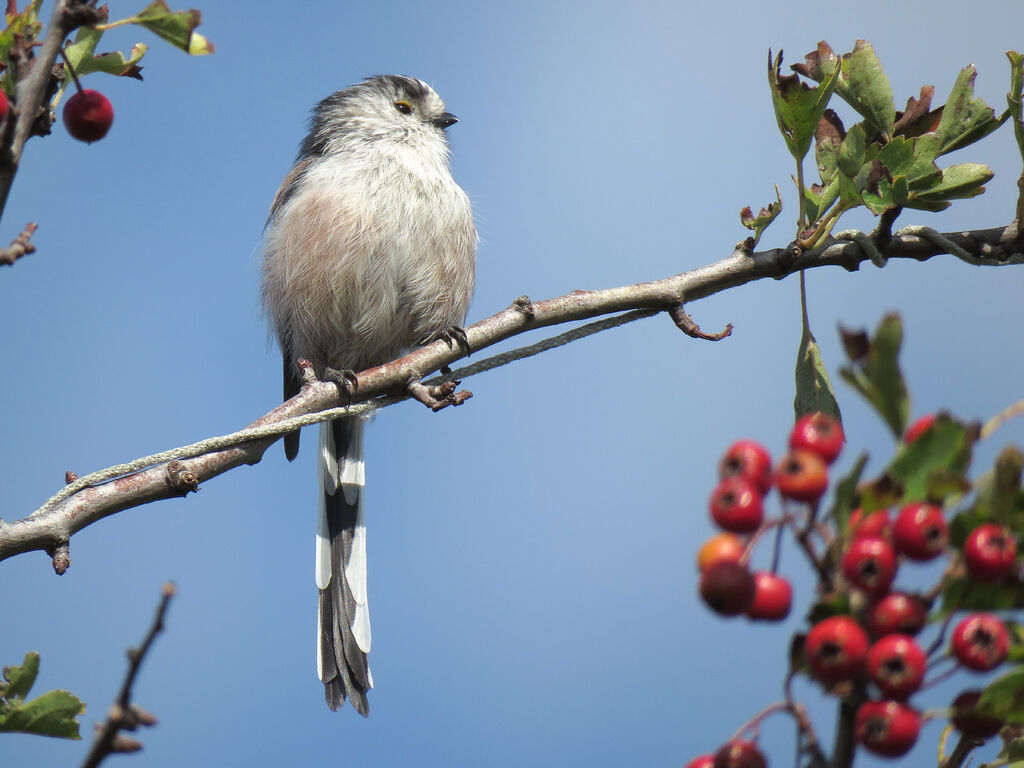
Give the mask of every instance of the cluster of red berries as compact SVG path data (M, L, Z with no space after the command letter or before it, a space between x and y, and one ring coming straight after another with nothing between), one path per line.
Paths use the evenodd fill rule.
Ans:
M792 588L788 581L775 573L765 571L751 572L746 565L748 542L739 537L760 530L764 521L764 498L774 486L785 499L817 504L828 486L828 466L839 455L844 439L841 424L831 416L820 412L806 415L796 423L789 437L790 451L773 470L771 456L763 446L753 440L740 440L730 446L719 463L719 482L712 493L709 506L712 519L725 532L709 539L698 553L698 566L701 572L700 593L705 602L716 612L728 616L744 614L754 620L779 621L789 615L792 602Z
M887 757L907 754L918 738L922 717L906 700L923 686L928 657L942 643L936 643L927 653L914 637L925 627L929 606L913 594L891 590L901 561L928 562L947 552L948 528L942 507L924 501L904 505L893 520L888 509L853 511L849 521L839 566L849 589L860 594L855 615L833 615L811 626L802 649L810 674L828 689L848 690L852 682L868 680L879 697L862 702L853 721L857 739L867 750ZM840 424L829 416L817 412L799 420L790 436L790 452L773 470L768 452L757 443L745 439L731 446L719 465L720 482L712 494L710 508L712 519L724 531L705 542L698 556L701 596L712 609L723 615L745 614L752 619L780 620L789 614L793 592L788 582L774 573L750 573L746 564L755 539L773 521L764 522L763 497L774 486L785 499L817 505L828 486L828 467L838 456L844 439ZM949 648L961 668L981 673L993 670L1007 659L1011 639L1004 623L993 614L974 613L956 623ZM994 583L1016 578L1017 543L1012 531L996 523L983 523L968 534L962 550L963 567L975 582ZM981 691L971 690L962 692L953 703L952 725L968 736L984 739L995 735L1004 723L976 711ZM716 753L695 758L686 768L763 768L766 761L754 743L734 739ZM930 415L913 424L903 440L909 445L930 429L936 417Z

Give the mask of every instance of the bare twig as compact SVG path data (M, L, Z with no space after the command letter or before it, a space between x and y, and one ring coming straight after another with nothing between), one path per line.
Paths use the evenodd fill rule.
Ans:
M30 242L31 237L37 228L36 222L29 222L22 231L9 246L0 250L0 265L13 265L15 261L24 256L35 252L35 245Z
M164 621L169 603L175 592L174 584L166 582L161 589L161 599L149 630L140 647L128 649L129 667L118 695L108 712L107 720L101 725L97 724L97 736L88 754L82 764L82 768L95 768L109 755L115 752L132 752L141 749L141 743L122 734L121 730L134 730L140 725L152 726L157 720L144 710L131 702L131 692L142 662L157 636L164 629Z
M408 384L465 357L464 350L441 339L388 363L359 373L352 406L336 410L343 403L334 383L308 381L299 393L240 432L179 448L89 475L72 482L28 517L12 522L0 521L0 560L32 550L54 551L67 544L72 534L109 515L156 500L182 496L205 481L240 465L258 463L269 446L281 435L300 426L391 405L409 397ZM660 280L600 290L580 291L534 303L522 296L506 309L465 329L468 345L475 353L526 331L613 314L534 345L465 367L424 385L435 386L446 380L461 379L607 328L677 308L722 291L763 278L781 279L796 270L838 265L853 271L869 257L855 241L829 240L821 250L805 251L791 247L751 253L738 249L720 261ZM1024 254L1001 251L1003 228L944 234L921 228L906 229L894 235L884 256L925 260L948 251L970 263L991 265L1024 264ZM178 460L172 472L167 462Z

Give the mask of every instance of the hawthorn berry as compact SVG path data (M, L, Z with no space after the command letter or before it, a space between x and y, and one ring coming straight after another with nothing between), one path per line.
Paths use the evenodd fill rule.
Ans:
M770 572L759 571L754 573L755 591L753 602L745 612L750 619L770 621L781 621L789 615L792 603L792 587L786 579Z
M804 644L804 652L810 671L815 678L824 683L829 684L851 679L861 672L865 664L868 647L868 637L862 627L850 616L840 615L827 618L814 625L807 634Z
M927 661L926 655L919 645L908 635L892 634L879 639L868 650L867 667L870 678L885 696L896 699L904 699L919 689L924 679Z
M818 454L797 448L785 456L776 468L775 481L780 493L786 498L811 503L817 502L821 498L828 486L828 471L825 463Z
M717 562L724 561L739 563L745 551L745 546L740 537L732 533L724 532L711 537L700 548L697 559L698 570L703 571L711 565Z
M869 607L867 615L868 629L875 638L891 634L915 635L924 627L927 616L926 610L920 599L905 593L890 593Z
M715 754L707 754L696 757L686 764L685 768L713 768L715 759Z
M1009 634L1005 626L996 616L986 613L975 613L966 617L957 624L952 635L952 652L961 665L975 671L988 671L997 667L1007 658L1009 647Z
M904 435L903 442L908 445L915 441L934 424L936 418L936 414L928 414L921 417L908 427Z
M713 764L714 768L766 768L767 764L766 760L755 744L747 741L736 740L727 743L715 753Z
M994 523L988 523L975 528L967 537L963 551L964 562L971 577L979 581L990 582L999 582L1012 571L1017 553L1016 542L1011 532L1004 527Z
M76 139L89 143L102 139L110 129L114 117L112 105L106 97L98 91L86 89L75 93L67 101L63 110L63 122L69 134Z
M888 591L896 575L897 565L895 552L891 544L882 538L855 538L843 556L841 562L843 573L852 584L871 595L882 595Z
M960 693L954 700L951 707L953 711L951 719L953 726L966 736L977 738L984 740L996 735L1001 729L1004 722L998 718L978 713L977 706L981 696L981 690L968 690Z
M911 750L918 738L921 722L920 714L900 701L885 700L883 701L866 701L859 707L855 716L854 728L858 741L868 750L878 755L892 757L902 756Z
M0 88L0 121L3 121L6 117L9 111L9 101L5 92Z
M732 476L721 480L712 493L710 501L710 513L716 524L727 531L735 533L748 533L757 529L763 521L764 513L761 493L753 483L739 476Z
M789 445L792 450L802 449L817 453L827 464L833 463L841 451L844 440L844 436L841 424L837 419L829 414L821 412L815 412L799 418L790 434Z
M711 609L724 616L734 616L744 613L752 604L755 594L755 580L747 568L737 563L725 561L712 564L701 574L699 590L702 598Z
M761 444L749 439L742 439L732 444L724 454L719 464L719 476L722 480L727 477L738 476L744 478L758 487L762 494L767 494L772 485L772 464L770 454Z
M935 505L921 502L914 502L903 507L897 517L893 530L894 544L898 552L913 560L926 561L933 559L942 553L945 548L948 538L947 526L941 508Z
M848 526L848 530L852 538L870 537L891 540L892 536L892 525L889 510L885 509L876 510L865 515L859 507L851 513Z

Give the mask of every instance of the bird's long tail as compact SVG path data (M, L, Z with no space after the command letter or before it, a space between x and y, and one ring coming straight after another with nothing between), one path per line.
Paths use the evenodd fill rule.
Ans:
M367 658L371 641L366 585L366 550L364 504L363 418L345 418L320 425L318 469L321 490L316 543L316 580L319 591L317 672L325 687L325 696L329 709L337 711L347 699L362 716L368 716L367 692L373 685Z

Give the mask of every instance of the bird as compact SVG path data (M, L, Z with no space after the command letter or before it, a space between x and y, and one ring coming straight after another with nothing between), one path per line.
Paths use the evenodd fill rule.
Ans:
M283 357L283 398L288 401L302 387L299 360L309 361L318 379L358 381L352 373L395 359L405 351L461 330L474 289L477 236L470 200L452 176L447 129L458 121L435 90L421 79L404 75L379 75L331 94L313 108L305 138L271 205L262 239L261 302ZM365 417L345 417L320 424L317 457L320 498L317 524L315 577L318 590L317 667L329 709L338 711L347 699L363 717L369 714L368 690L374 686L368 662L371 640L366 583L365 472L363 454ZM286 434L283 445L289 462L299 453L299 431Z

